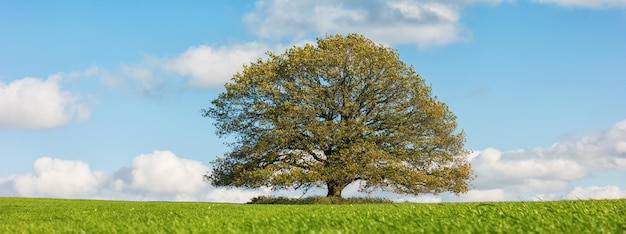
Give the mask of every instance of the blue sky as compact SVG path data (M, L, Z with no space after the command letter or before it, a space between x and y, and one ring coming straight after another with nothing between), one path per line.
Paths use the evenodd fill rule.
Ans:
M265 51L281 52L294 45L302 45L326 34L359 33L398 50L402 59L432 84L434 94L449 105L467 135L466 148L474 151L470 157L477 175L472 192L458 197L447 194L412 197L380 193L398 200L427 201L531 200L626 197L626 157L626 1L620 0L487 0L297 1L274 1L112 1L96 2L74 1L0 1L0 196L20 196L152 200L189 200L243 202L256 195L275 193L267 189L253 190L214 188L200 180L212 160L229 150L224 144L227 140L216 137L211 119L201 117L200 112L223 90L223 84L246 63L263 56ZM352 185L343 194L362 196ZM280 191L285 196L300 196L300 191Z

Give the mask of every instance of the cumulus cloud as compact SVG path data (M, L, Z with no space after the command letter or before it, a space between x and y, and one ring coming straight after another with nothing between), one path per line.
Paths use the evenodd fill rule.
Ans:
M554 4L565 7L573 7L586 8L599 9L618 8L622 8L626 7L626 0L533 0L533 2L543 3L548 4Z
M60 86L60 80L66 75L59 73L44 79L27 77L22 79L15 80L9 83L0 82L0 127L19 128L52 128L62 126L75 119L82 120L89 118L91 112L89 106L82 102L80 95L63 90ZM71 77L77 74L70 74Z
M217 47L212 47L205 45L191 47L184 52L172 59L166 62L165 67L168 71L191 77L189 84L193 87L213 87L220 86L228 82L234 73L243 70L243 65L251 62L263 56L267 51L271 50L269 46L261 43L252 42L250 43L239 44Z
M534 152L520 151L503 152L494 148L489 148L484 150L472 161L472 165L478 176L474 183L477 188L491 189L506 186L521 186L540 183L537 181L550 180L569 180L582 178L588 175L588 169L584 167L572 159L553 157L541 157Z
M263 38L277 38L290 37L301 38L326 34L359 32L378 41L386 43L409 43L416 44L421 47L427 47L435 45L444 45L468 39L471 35L468 30L464 29L460 21L462 7L468 5L482 2L494 4L500 2L499 0L484 1L478 0L451 0L445 1L423 0L419 1L399 0L388 1L384 0L366 1L346 0L339 1L331 0L313 1L315 0L294 1L268 0L268 1L256 1L255 10L245 15L244 21L255 34Z
M172 151L160 151L156 150L148 154L143 154L133 158L130 166L122 168L115 172L109 182L108 186L101 189L105 195L100 195L104 198L114 197L118 199L143 200L208 201L233 202L243 202L248 201L258 193L258 191L248 191L237 189L219 189L211 187L202 180L202 176L210 169L199 161L177 157Z
M77 197L90 195L96 193L103 178L102 173L92 171L87 163L78 161L55 159L46 157L35 160L33 167L33 173L15 175L9 178L11 183L14 187L16 193L23 196L41 196L64 197Z
M117 172L114 180L114 184L118 190L130 189L132 190L159 193L186 194L194 194L206 189L207 185L202 179L202 175L210 169L198 161L180 158L170 151L154 151L150 154L143 154L138 156L133 159L130 167L124 168Z

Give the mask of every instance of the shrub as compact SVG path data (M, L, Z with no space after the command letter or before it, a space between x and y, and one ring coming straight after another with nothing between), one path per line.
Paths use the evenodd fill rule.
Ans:
M362 204L385 203L392 203L392 201L384 198L355 197L347 198L332 197L320 196L313 196L301 198L276 197L274 196L259 196L251 199L252 200L246 204Z

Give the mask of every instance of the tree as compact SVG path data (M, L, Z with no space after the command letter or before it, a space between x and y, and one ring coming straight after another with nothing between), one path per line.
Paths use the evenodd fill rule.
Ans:
M338 35L317 39L317 45L294 46L281 55L268 52L268 58L254 61L232 77L232 82L225 85L226 90L212 102L213 106L202 110L203 116L214 118L219 136L235 136L231 151L213 162L213 169L203 177L216 186L230 186L254 188L266 186L276 189L294 188L307 190L312 187L328 188L327 196L340 197L343 189L352 182L360 181L360 192L370 192L378 188L389 191L408 194L451 192L458 194L468 191L469 183L473 176L470 165L466 158L468 151L463 149L464 133L456 129L456 117L445 104L432 96L430 86L409 66L402 62L394 49L377 44L360 35L351 34L346 36Z

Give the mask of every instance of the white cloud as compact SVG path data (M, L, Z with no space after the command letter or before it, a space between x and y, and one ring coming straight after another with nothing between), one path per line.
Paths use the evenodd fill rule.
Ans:
M617 186L606 186L602 187L598 186L593 186L589 187L577 187L571 192L566 197L573 200L578 199L615 199L626 198L626 190L621 189Z
M590 177L593 171L611 169L626 170L626 151L624 147L626 140L626 120L615 124L606 130L593 132L563 140L548 147L541 147L530 150L516 150L505 152L491 148L475 152L471 156L472 167L477 175L477 179L473 183L477 190L505 189L509 193L519 196L523 194L542 197L559 197L554 194L564 194L572 190L573 182ZM580 187L573 190L580 193Z
M109 87L120 87L129 89L141 96L148 97L160 97L182 88L186 85L195 88L201 88L220 87L227 83L235 73L243 70L243 66L265 56L266 51L285 49L281 44L271 47L262 43L250 42L241 44L234 44L216 47L205 45L193 46L172 58L161 58L150 55L144 56L143 60L135 64L121 64L118 72L109 72L101 69L100 74L102 83Z
M217 47L212 47L205 45L191 47L176 57L166 62L165 67L166 70L191 77L189 84L193 87L213 87L220 86L228 82L232 76L237 72L243 70L243 65L251 62L263 56L271 47L260 43L250 42L252 43L239 44Z
M577 162L569 158L547 157L542 157L535 154L535 152L522 151L502 152L496 149L489 148L480 152L478 156L472 161L472 166L478 176L474 183L477 188L488 189L499 188L505 186L519 186L527 184L533 187L545 180L566 180L579 179L587 176L589 173L588 169L584 167Z
M52 128L64 125L74 119L83 120L89 118L91 112L89 107L85 104L81 102L81 97L77 94L62 90L59 83L64 74L60 73L51 76L47 79L31 78L29 77L13 81L7 84L0 82L0 127L23 128Z
M279 39L285 37L303 38L311 35L315 36L339 33L343 34L356 32L385 43L411 43L416 44L420 47L427 47L435 45L444 45L468 39L471 35L460 23L460 13L463 6L482 2L487 3L499 3L499 0L484 1L478 0L450 0L446 1L424 0L420 1L398 0L387 1L383 0L367 1L345 0L341 1L333 0L320 0L292 1L270 0L268 1L257 1L254 11L245 15L244 21L254 33L263 38L270 38Z
M102 174L98 172L92 172L87 164L81 161L77 161L54 159L47 157L37 159L33 164L33 174L24 174L16 175L10 178L16 193L23 196L42 196L65 197L73 197L90 195L96 192L102 178Z
M626 7L626 0L531 0L535 2L547 4L555 4L560 6L569 7L576 7L585 8L600 9L617 8L621 8Z
M114 186L118 189L128 189L145 192L180 194L194 194L206 189L207 185L202 179L202 176L210 169L198 161L180 158L170 151L154 151L150 154L143 154L138 156L133 159L130 168L125 168L118 172L119 177L114 179Z
M0 196L62 197L67 198L140 200L200 201L225 202L245 203L255 196L271 194L271 190L267 188L252 190L233 188L216 188L203 181L202 176L210 169L199 161L177 157L172 151L154 151L149 154L143 154L134 158L128 167L124 167L113 173L109 173L98 171L92 171L87 163L80 161L57 159L47 157L39 158L33 163L33 173L16 174L0 179Z

